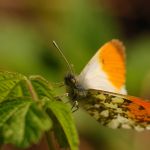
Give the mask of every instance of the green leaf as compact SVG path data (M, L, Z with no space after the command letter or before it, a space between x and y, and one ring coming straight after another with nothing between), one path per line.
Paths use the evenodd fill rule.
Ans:
M72 114L70 108L67 107L67 105L61 102L57 101L54 101L49 103L48 107L50 111L49 114L52 118L54 123L54 130L57 138L59 142L62 147L68 147L68 143L69 145L71 150L78 150L79 141L78 140L78 136L74 123L72 116Z
M22 147L27 147L29 146L33 143L37 143L40 138L41 138L42 134L43 133L52 127L52 123L50 118L49 117L45 112L45 108L43 106L45 105L45 101L40 101L44 99L48 100L49 102L51 97L52 99L51 89L49 84L46 80L39 76L34 76L29 79L25 76L18 73L11 72L5 71L0 71L0 141L2 144L7 143L11 143L17 146Z
M27 96L31 97L35 100L39 99L40 100L44 98L45 97L49 98L50 101L54 96L53 96L52 92L52 88L49 82L42 77L40 76L32 76L28 78L25 76L18 73L4 71L0 71L0 102L4 102L3 101L8 99L9 98L18 97Z
M14 98L16 99L12 99L2 102L0 105L0 142L3 144L11 143L17 146L22 147L27 147L34 143L37 143L41 137L41 136L43 132L48 130L52 127L52 123L47 114L39 108L33 100L28 98Z
M31 76L28 78L25 76L18 73L7 72L2 70L0 73L0 144L11 143L21 148L29 147L33 143L37 143L41 137L44 132L52 128L52 123L50 117L53 119L53 128L57 138L59 142L62 147L69 147L73 150L77 150L79 142L78 141L78 137L76 129L73 121L71 112L67 105L60 101L56 101L56 99L51 86L47 80L40 76ZM50 116L47 115L47 110L50 111Z
M30 94L28 89L27 88L27 84L25 84L25 76L22 75L18 73L14 73L5 71L0 71L0 102L1 102L9 98L10 96L11 98L14 97L29 96Z
M52 87L49 82L42 77L40 76L34 75L36 76L30 76L29 78L31 82L33 87L34 87L35 92L37 93L39 98L42 99L45 97L47 97L51 100L52 100L54 96L52 92Z

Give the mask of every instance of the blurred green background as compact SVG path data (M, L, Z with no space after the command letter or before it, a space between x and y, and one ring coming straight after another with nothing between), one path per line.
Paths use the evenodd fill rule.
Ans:
M36 74L42 75L51 82L61 82L67 70L66 64L58 52L54 47L51 40L55 40L62 49L64 54L73 65L77 74L81 71L84 66L100 46L106 42L114 38L117 38L122 40L126 46L127 60L127 89L129 94L143 97L150 98L150 16L150 2L145 0L141 1L111 0L64 0L57 0L53 1L43 0L32 1L26 0L0 0L0 67L5 69L19 72L27 75ZM150 132L137 133L133 131L117 130L109 129L101 126L93 119L81 111L74 113L81 139L80 150L87 150L150 150Z

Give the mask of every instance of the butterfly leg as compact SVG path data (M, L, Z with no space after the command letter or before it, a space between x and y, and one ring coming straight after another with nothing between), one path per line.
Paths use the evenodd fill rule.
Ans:
M53 87L56 88L60 88L64 86L64 82L59 82L57 83L52 83Z
M74 102L71 109L73 114L75 112L79 109L79 105L78 101L74 101Z
M68 93L64 93L64 94L57 96L55 96L55 99L61 101L62 98L64 97L68 97ZM67 101L66 103L68 103Z

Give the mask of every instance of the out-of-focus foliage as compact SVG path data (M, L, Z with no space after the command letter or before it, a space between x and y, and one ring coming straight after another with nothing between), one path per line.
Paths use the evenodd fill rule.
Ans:
M120 37L118 24L113 20L111 16L106 13L101 7L94 3L92 8L91 6L92 2L90 1L81 1L72 1L67 4L59 7L63 1L59 1L55 3L50 3L49 5L43 2L42 11L38 5L36 10L34 6L32 9L33 13L37 13L36 21L32 13L31 16L35 22L32 22L29 17L28 20L24 20L13 18L1 19L0 32L0 54L1 59L0 59L2 66L21 71L27 73L41 73L53 79L59 79L56 77L60 77L60 73L65 70L61 68L63 60L57 50L52 46L52 40L56 40L62 49L64 53L68 58L70 62L74 64L77 71L80 71L83 66L98 48L102 44L107 41L113 38L118 38ZM77 58L81 57L79 64ZM53 76L49 75L52 71ZM51 8L46 8L49 6ZM40 14L38 17L38 12ZM78 8L78 10L75 9Z
M128 90L131 95L132 93L137 95L140 96L145 89L142 88L144 88L143 85L145 81L145 79L148 75L150 72L150 41L149 43L150 37L145 36L141 36L141 37L128 45L127 56L127 86L129 90ZM150 85L150 81L146 81L148 82L146 83ZM146 95L149 96L146 98L150 98L150 95ZM143 94L142 96L144 96Z

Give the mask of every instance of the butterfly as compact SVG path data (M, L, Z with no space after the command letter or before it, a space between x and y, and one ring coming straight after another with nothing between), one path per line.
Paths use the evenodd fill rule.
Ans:
M127 92L125 86L125 78L126 74L125 59L126 59L125 52L125 48L122 42L116 39L113 39L102 46L96 53L82 71L79 75L75 75L72 70L65 76L64 80L69 98L74 102L78 101L79 105L83 108L102 125L115 129L118 128L130 129L134 129L138 131L150 130L150 102L137 97L127 95Z

